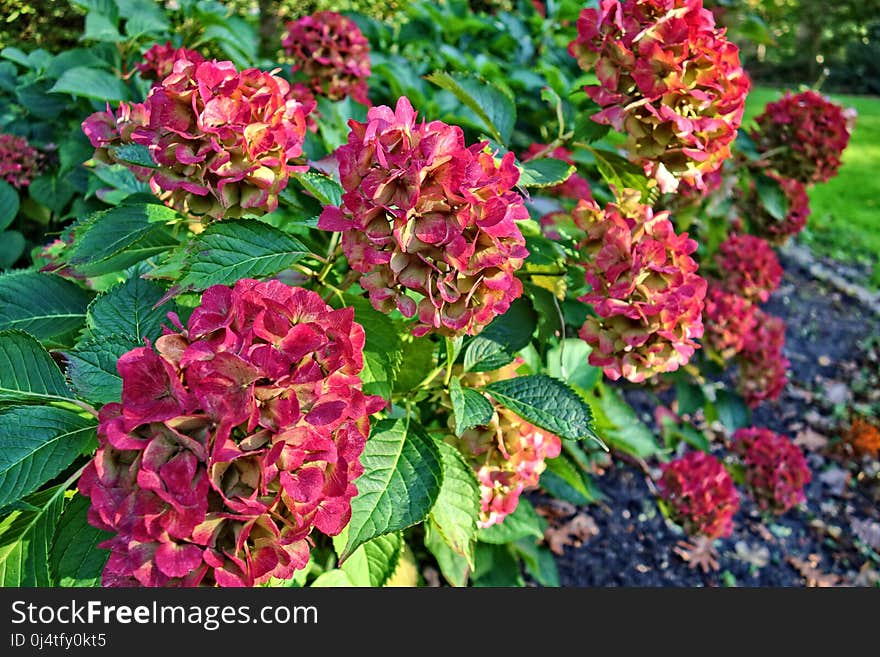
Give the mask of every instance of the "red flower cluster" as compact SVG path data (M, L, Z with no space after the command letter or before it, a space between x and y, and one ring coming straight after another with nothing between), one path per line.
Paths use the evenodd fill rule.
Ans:
M752 427L737 430L734 434L734 449L743 459L745 470L745 481L749 491L762 510L771 510L777 514L783 514L791 508L805 501L804 488L811 478L811 473L801 449L788 438L765 428Z
M740 64L738 48L726 39L724 30L716 28L712 13L702 7L702 0L601 0L599 9L585 8L578 19L578 38L569 44L569 51L585 71L595 71L600 84L585 86L586 93L603 108L592 120L629 134L627 146L631 160L643 164L646 174L657 179L662 192L676 191L680 180L700 188L704 186L703 177L716 171L730 154L730 146L741 123L749 81Z
M712 281L709 285L704 308L703 321L705 329L704 336L704 344L726 360L742 350L748 337L755 328L755 316L757 309L751 302L736 294L727 291L717 282Z
M370 108L366 123L352 122L348 142L336 151L344 191L342 207L326 206L317 223L320 229L343 232L342 246L352 268L364 274L360 281L375 308L386 313L397 307L407 318L418 314L415 336L434 331L446 335L476 334L496 316L506 312L511 302L522 294L522 284L514 275L527 255L525 241L515 221L529 218L522 197L513 190L519 175L510 152L498 164L482 142L466 148L462 129L438 121L416 124L416 113L407 99L402 96L394 110L386 106ZM417 293L418 302L408 292Z
M782 278L783 270L774 251L766 240L747 234L732 234L721 244L715 257L715 261L720 273L722 283L726 290L739 295L752 302L767 301L771 293L778 288Z
M615 380L622 376L630 381L639 382L658 373L673 371L689 361L698 345L695 340L703 335L701 314L707 287L706 281L696 273L698 265L690 255L698 245L685 234L676 235L667 211L654 214L652 207L640 203L638 191L625 190L617 204L609 203L603 211L594 201L581 200L573 212L574 222L587 233L580 244L587 280L593 289L579 300L593 305L596 315L588 317L579 334L593 349L589 359L592 365L603 367L606 376Z
M783 355L786 325L783 320L756 309L754 317L754 328L747 336L738 358L739 364L738 386L748 405L753 408L766 400L777 400L788 381L788 370L790 363Z
M682 525L689 535L702 535L712 539L729 536L733 527L733 517L739 506L739 495L728 472L717 458L701 451L693 451L662 466L662 475L658 482L659 493L670 506L675 521Z
M253 68L238 72L231 62L203 62L199 64L179 58L174 64L173 72L152 88L144 104L121 105L115 117L109 110L91 115L83 124L83 130L97 149L99 158L114 159L106 147L131 142L147 146L158 169L131 168L140 178L148 177L152 190L169 205L188 215L221 218L270 212L277 208L279 192L286 187L290 174L307 168L291 165L288 161L301 155L307 122L305 105L290 97L290 85L280 77Z
M592 198L590 185L587 180L574 172L565 181L546 190L551 194L576 200ZM572 166L576 165L571 152L565 148L561 146L548 150L547 145L534 143L521 155L521 160L525 162L539 158L553 158L563 161Z
M40 153L30 145L25 138L8 134L0 133L0 179L19 189L28 186L34 178L38 175L41 161Z
M805 185L797 180L784 178L772 172L768 172L768 176L779 184L787 200L788 208L786 216L781 220L771 215L755 189L750 190L742 206L742 215L747 217L750 225L754 232L772 244L781 245L804 229L810 214L809 198Z
M767 105L764 112L755 119L758 129L751 134L760 151L764 153L772 166L782 177L794 179L806 184L824 182L836 175L841 164L842 154L849 142L852 123L847 113L841 106L826 99L819 93L811 90L796 94L787 93L779 100Z
M143 61L136 63L135 67L138 71L141 78L155 82L160 82L172 73L174 64L178 59L185 59L195 64L200 64L206 60L199 52L182 47L174 48L170 41L163 44L156 44L147 50L143 55Z
M119 358L118 369L123 381L122 403L107 404L100 412L99 449L80 479L80 491L91 498L90 523L116 535L101 545L112 552L103 574L104 586L189 586L199 585L252 586L273 577L288 578L308 562L312 529L335 536L350 520L350 500L357 493L353 480L363 472L359 459L369 432L369 415L384 406L381 398L364 396L358 374L363 366L364 330L353 321L353 309L331 310L316 293L274 281L242 280L232 289L219 285L207 289L185 328L160 337L155 345L134 349Z
M325 96L332 100L340 100L348 96L365 105L370 105L366 80L371 72L368 41L353 20L332 11L321 11L286 24L287 33L281 41L286 53L294 58L292 71L302 71L306 75L314 93Z

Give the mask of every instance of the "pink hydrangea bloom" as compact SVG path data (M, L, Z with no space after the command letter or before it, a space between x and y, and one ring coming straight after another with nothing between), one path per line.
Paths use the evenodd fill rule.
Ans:
M316 293L274 281L242 279L232 289L219 285L207 289L187 326L123 355L116 366L123 381L122 401L102 407L98 432L99 449L81 477L79 490L91 499L89 522L115 535L101 545L112 552L103 574L103 584L113 586L251 586L275 578L288 578L308 563L312 529L331 535L339 534L350 518L350 501L357 492L354 481L363 471L359 459L369 432L369 415L385 405L380 398L363 395L359 373L363 366L364 330L353 321L353 309L332 310Z
M853 110L847 111L839 105L826 99L816 91L809 90L798 94L786 93L781 99L767 105L764 112L755 119L758 129L751 134L760 151L765 153L771 165L782 177L794 179L806 184L826 181L836 175L841 164L842 154L848 144L853 126Z
M811 473L801 449L787 437L765 428L751 427L738 429L734 434L734 450L742 457L745 470L745 482L748 489L762 510L770 510L777 514L782 514L797 505L806 501L804 489L811 479Z
M732 234L720 245L715 257L715 262L720 272L721 282L725 289L752 302L767 301L771 293L778 288L784 272L775 253L767 240L748 234Z
M751 189L747 194L742 207L742 214L747 217L752 230L758 235L774 245L782 245L805 228L810 214L809 198L805 185L797 180L784 178L771 171L767 175L778 183L786 198L788 206L787 215L780 220L770 214L766 207L759 197L756 189Z
M726 39L724 30L716 27L713 15L703 7L702 0L600 0L599 9L585 8L577 22L578 36L569 46L569 50L584 70L596 73L600 83L585 87L585 92L603 108L592 119L629 135L627 147L631 159L644 167L646 174L657 179L662 192L675 191L680 181L703 188L703 177L716 171L730 154L730 146L741 123L749 81L741 66L737 47Z
M8 134L0 133L0 179L19 189L28 186L39 173L41 158L40 153L30 145L25 138Z
M742 350L738 356L739 371L738 378L738 387L749 406L753 408L765 401L778 399L788 382L788 370L790 363L783 355L786 325L782 319L768 314L758 309L755 313L755 327L746 337Z
M563 197L578 200L592 198L591 188L587 180L574 171L563 183L547 188L547 192ZM571 152L567 149L561 146L548 150L547 145L534 143L521 155L521 159L524 163L537 158L553 158L563 161L572 166L576 165Z
M83 130L98 150L98 158L114 161L109 146L131 143L147 146L158 168L131 167L139 177L147 176L152 189L165 203L189 216L223 218L270 212L277 208L279 194L287 185L291 173L308 169L290 162L301 155L307 124L307 107L290 95L290 85L280 77L253 68L238 72L231 62L210 61L197 64L186 59L177 59L171 74L154 86L143 104L121 105L114 116L109 110L91 115L83 124Z
M433 331L446 335L476 334L496 316L506 312L511 302L522 294L522 284L514 275L527 255L525 241L515 221L529 218L522 198L513 188L520 176L510 152L498 164L482 142L466 148L462 129L439 121L416 123L416 114L406 97L401 97L394 111L386 105L369 109L366 124L351 120L349 140L336 151L344 191L342 207L326 206L317 224L320 229L343 232L342 247L353 269L363 274L360 281L375 308L386 313L397 307L406 317L418 316L415 336Z
M195 64L200 64L206 60L199 52L184 47L174 48L170 41L163 44L155 44L144 53L141 61L135 64L141 78L155 82L159 82L172 73L174 64L179 59L186 59Z
M573 213L574 220L587 234L579 245L587 280L593 290L579 299L594 306L595 316L588 317L579 334L593 349L589 358L592 365L603 367L605 375L614 380L623 377L636 383L658 373L674 371L687 362L699 346L696 341L703 333L701 314L707 287L706 281L696 273L698 266L691 255L698 245L685 234L677 235L667 212L654 213L650 206L640 203L638 191L625 190L617 204L609 203L603 211L594 201L580 201Z
M755 327L755 315L757 308L748 300L734 293L729 292L716 282L710 282L706 298L703 316L704 331L703 344L725 359L727 359L743 350L746 339Z
M325 96L332 100L339 100L348 96L363 104L369 105L367 81L371 72L369 42L353 20L332 11L321 11L288 23L282 44L287 54L293 58L292 70L304 72L314 93Z
M661 497L668 503L675 521L682 525L689 535L702 535L712 539L729 536L733 528L733 517L738 509L740 500L731 476L717 458L702 451L693 451L662 466L662 474L658 482L658 487Z

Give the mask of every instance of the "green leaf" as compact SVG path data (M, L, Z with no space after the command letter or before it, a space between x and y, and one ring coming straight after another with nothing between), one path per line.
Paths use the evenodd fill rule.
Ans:
M402 362L407 363L406 367L401 368L394 383L394 392L410 392L417 386L434 367L435 362L434 358L436 345L428 337L418 338L409 338L403 341L403 355Z
M167 251L178 243L164 223L179 219L175 211L162 205L150 203L123 205L93 214L74 226L74 242L69 253L69 262L81 273L87 276L95 276L123 270L144 259Z
M9 230L0 232L0 269L8 269L12 267L24 252L26 245L25 237L18 231Z
M403 544L401 533L393 533L377 537L363 544L354 551L341 567L353 585L360 587L382 587L394 573L400 560ZM345 532L338 537L334 538L334 545L338 544L336 538L346 539Z
M355 586L348 576L346 572L340 569L333 569L323 573L312 582L311 587L315 587L319 588L326 587L351 587Z
M595 142L606 136L610 130L610 126L597 123L590 118L594 112L588 111L581 111L576 118L573 137L573 141L590 144Z
M571 461L569 457L563 454L558 457L544 461L548 468L542 473L539 485L553 495L577 505L584 505L595 501L592 493L585 483L582 471Z
M517 541L512 546L514 550L522 559L528 573L540 584L547 587L560 587L560 579L554 556L549 549L538 544L530 538L525 538Z
M435 442L412 421L408 424L402 419L387 419L376 423L361 457L364 473L355 481L359 494L353 499L348 543L340 558L344 560L361 544L378 536L398 531L422 521L427 517L439 494L443 477L441 457Z
M717 390L714 402L706 403L706 419L710 422L717 420L721 422L725 428L732 432L751 424L751 412L741 396L737 393L726 390Z
M145 168L158 169L159 165L155 162L149 152L149 148L140 144L135 144L124 144L117 146L113 146L109 148L113 160L117 161L121 163L130 164Z
M153 340L162 334L162 325L167 322L167 312L174 309L171 305L154 307L163 297L164 291L160 286L135 275L124 282L115 286L94 300L89 307L87 317L87 325L91 337L98 338L114 335L128 336L137 345L143 344L143 337Z
M577 440L588 438L598 438L592 429L592 414L588 405L567 385L559 380L543 375L529 375L493 382L484 388L494 399L529 422L562 438Z
M77 96L103 101L115 102L129 100L129 92L124 83L114 74L104 70L87 67L75 67L65 71L48 91L52 93L67 93Z
M82 36L82 40L116 43L122 41L122 37L117 28L117 21L114 19L98 12L92 11L85 16L85 30Z
M0 331L0 402L16 401L33 402L66 401L74 398L73 393L67 385L63 375L53 359L36 339L22 331Z
M230 285L243 278L259 278L275 274L293 265L308 253L307 247L293 237L267 224L254 220L237 220L213 224L192 242L185 276L181 281L182 286L200 291L217 284Z
M19 209L19 196L17 191L5 181L0 180L0 230L7 228L15 218Z
M653 433L638 417L635 411L620 395L617 391L599 384L585 397L593 411L596 421L596 431L608 444L626 453L645 458L657 453L659 448Z
M528 161L519 165L520 175L518 184L523 187L545 188L563 183L576 171L575 167L561 160L549 158L541 158Z
M756 174L754 178L757 193L760 201L770 215L778 221L783 221L788 213L788 199L779 182L763 174Z
M547 351L547 370L550 376L557 378L585 391L589 391L601 380L602 372L601 368L591 366L588 361L591 350L590 346L582 340L574 338L568 338Z
M425 546L437 561L441 573L450 585L454 587L466 587L471 569L466 559L452 550L447 544L436 525L429 521L425 526Z
M494 412L491 404L481 393L469 388L463 388L458 379L454 378L450 382L449 390L455 419L456 435L460 437L468 429L477 426L484 426L488 424Z
M476 566L472 579L474 587L523 587L525 583L520 572L520 566L518 561L512 553L510 546L504 545L478 544L476 551Z
M509 543L525 537L542 538L547 523L537 514L529 500L521 496L514 512L504 518L501 522L479 530L477 536L478 540L484 543L497 544Z
M0 276L0 330L15 329L26 331L38 339L50 341L54 338L76 331L84 324L87 307L92 298L91 294L74 283L58 276L32 271L17 271Z
M505 314L495 318L478 336L469 341L465 349L464 362L465 371L492 371L513 361L515 353L528 344L537 325L538 317L531 304L527 299L521 298L513 302Z
M68 504L61 517L56 529L49 557L50 572L55 585L63 587L100 587L102 570L110 554L109 550L99 548L98 544L112 537L110 533L94 527L88 523L87 516L91 500L77 493Z
M603 179L610 185L614 186L619 193L628 188L637 190L641 192L643 202L649 198L651 191L648 179L640 168L613 152L593 148L589 149L595 157L598 170Z
M65 489L60 486L33 495L26 499L36 510L15 510L0 522L0 587L48 587L54 585L49 568L49 553L53 534L62 513Z
M375 310L367 299L346 294L344 297L346 306L354 307L356 321L364 328L366 339L363 353L364 357L364 368L361 373L364 393L378 395L390 401L394 385L403 357L403 343L393 321L386 315Z
M435 504L431 511L430 516L439 533L453 551L465 557L470 565L473 566L473 547L476 539L477 525L480 508L480 494L479 485L472 469L456 448L444 442L437 442L443 465L443 482Z
M83 398L98 404L103 404L120 401L122 389L122 379L117 370L117 360L128 351L142 345L132 341L131 337L119 335L103 335L98 338L93 338L80 342L75 349L65 354L68 361L67 374L75 391Z
M74 461L95 434L96 422L84 418L74 412L50 406L17 406L0 411L0 507L22 498L59 474Z
M471 75L458 73L453 75L438 70L424 78L434 84L453 93L461 102L475 113L481 122L483 127L495 141L504 144L509 140L516 120L516 108L513 100L495 85Z
M309 192L323 205L337 206L341 205L343 189L337 182L328 176L312 171L296 174L296 178L305 189Z

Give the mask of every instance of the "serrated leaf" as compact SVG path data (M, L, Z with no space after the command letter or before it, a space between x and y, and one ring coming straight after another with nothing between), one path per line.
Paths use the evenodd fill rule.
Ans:
M586 391L590 390L601 380L602 372L601 368L589 365L588 358L592 348L582 340L574 338L568 338L547 351L547 370L549 375Z
M18 192L10 185L6 182L0 179L0 232L8 227L15 218L18 212L20 202Z
M123 144L109 148L113 160L122 163L129 164L144 168L154 169L158 169L159 165L155 161L150 154L149 148L140 144L135 144Z
M452 550L447 544L435 524L429 521L425 526L425 546L436 559L442 575L452 587L462 587L467 585L469 575L472 569L465 558Z
M59 474L74 461L95 433L96 423L68 410L49 406L17 406L0 411L0 507L26 496Z
M75 391L83 398L93 403L103 404L120 401L122 388L122 379L117 370L117 360L128 351L142 345L135 342L128 336L114 335L108 335L81 341L75 349L66 353L68 363L67 374Z
M565 454L558 457L545 460L546 469L540 476L540 486L553 495L577 505L589 504L595 500L592 493L585 483L582 472Z
M473 553L480 507L480 493L479 484L472 469L465 461L457 449L444 442L437 442L443 465L443 482L435 504L430 513L430 517L442 537L453 551L465 557L468 563L473 567Z
M445 72L438 71L426 76L426 80L453 93L461 102L475 113L491 137L498 142L504 144L509 140L516 118L516 108L514 102L499 88L491 83L468 74L459 74L451 75Z
M378 395L390 400L403 357L403 343L393 321L386 315L375 310L368 300L350 295L344 295L345 304L354 308L356 321L364 328L366 339L363 352L364 358L364 368L361 373L364 393Z
M345 560L341 568L347 575L354 586L363 587L382 587L394 573L398 565L403 545L403 539L399 532L377 537L365 543L356 549L349 558ZM334 538L334 545L338 544Z
M115 286L95 299L88 308L87 325L91 337L98 338L114 335L128 336L135 344L143 344L143 337L153 340L162 334L162 325L167 322L167 312L175 309L170 305L154 307L164 296L164 290L158 285L134 275L126 281Z
M575 167L561 160L550 158L542 158L527 161L519 165L520 175L518 185L525 187L545 188L563 183L576 171Z
M556 379L543 375L528 375L494 382L484 388L495 400L511 410L527 421L562 438L576 440L587 438L598 438L592 428L592 414L586 402L566 384Z
M104 70L81 66L66 70L50 89L48 93L67 93L77 96L89 98L101 101L117 102L130 99L128 89L118 76Z
M480 529L477 534L478 540L484 543L495 544L506 544L527 537L542 538L546 523L537 513L529 500L524 497L520 497L516 509L500 522L489 527Z
M455 419L456 435L460 436L471 427L487 425L491 419L494 411L490 402L480 393L472 389L462 387L458 379L452 378L449 390Z
M98 544L112 537L112 534L88 524L87 516L91 500L77 493L67 505L58 523L49 556L50 571L54 584L61 587L100 587L102 570L110 554L109 550L99 548Z
M412 421L386 419L376 423L360 459L365 472L355 481L359 494L353 499L348 543L340 558L344 560L360 545L378 536L398 531L422 521L427 517L439 494L443 477L440 453L434 441Z
M215 223L193 240L185 276L181 281L181 286L201 291L213 285L230 285L243 278L259 278L275 274L293 265L308 253L308 249L298 240L276 228L256 220L239 220L227 222Z
M25 501L34 506L37 510L16 510L0 522L0 587L48 587L54 585L49 566L49 554L52 536L63 508L65 489L60 486L33 495Z
M0 330L15 329L25 331L40 340L49 341L77 330L85 323L86 309L93 295L72 282L55 275L31 271L18 271L0 275Z
M590 149L595 157L599 173L608 184L614 186L619 193L628 188L637 190L642 193L642 202L646 201L650 195L649 179L644 174L641 169L624 158L612 152L598 149Z
M585 397L594 413L597 433L611 446L624 452L645 458L657 453L659 448L652 432L638 417L634 409L615 390L599 384Z
M50 355L35 338L21 331L0 331L0 402L16 401L27 402L42 402L70 400L74 398L73 393L67 385L63 375Z
M436 344L426 337L421 338L413 338L402 341L403 347L403 355L402 362L406 363L407 367L401 368L394 383L394 392L408 392L415 388L433 368L435 363L434 355Z
M315 197L322 205L339 206L342 201L342 197L343 189L340 184L328 176L312 171L296 174L297 179L303 187Z
M528 300L522 297L513 303L505 314L495 318L480 334L468 342L465 348L464 363L465 371L492 371L512 362L515 353L526 346L529 342L538 322L537 314Z

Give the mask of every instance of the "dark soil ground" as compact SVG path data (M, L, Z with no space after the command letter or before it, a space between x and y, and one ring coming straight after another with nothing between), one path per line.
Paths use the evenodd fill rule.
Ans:
M580 547L567 546L557 560L562 586L880 586L880 523L880 492L880 464L868 457L856 457L839 436L848 425L848 414L853 405L876 403L880 393L876 384L879 378L877 358L867 353L866 339L880 334L880 318L853 299L815 279L800 265L783 260L786 277L764 309L787 320L786 356L791 360L791 382L779 401L755 409L753 423L796 438L805 450L813 473L804 506L765 520L744 493L732 536L714 542L719 568L705 572L675 552L678 543L688 538L660 513L643 468L617 461L594 480L605 500L578 510L570 508L552 523L558 525L574 514L593 519ZM650 408L642 397L630 400L648 423L652 422ZM538 495L533 500L540 506L542 499Z

